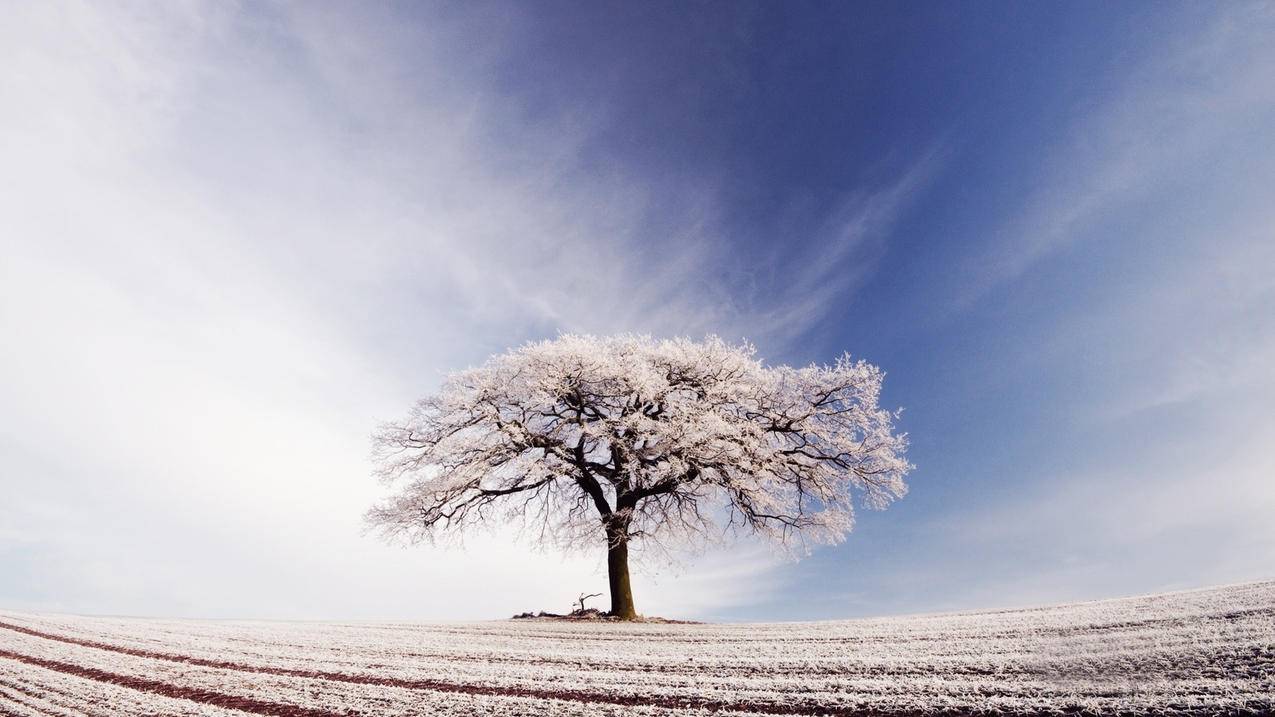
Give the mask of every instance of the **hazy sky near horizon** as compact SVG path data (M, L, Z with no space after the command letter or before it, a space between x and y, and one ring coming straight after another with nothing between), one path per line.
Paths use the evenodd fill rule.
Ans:
M849 541L789 564L751 543L640 570L634 592L640 612L712 619L810 619L1066 601L1275 577L1275 29L1275 5L1257 4L1073 3L619 3L297 4L48 2L7 4L0 42L0 608L98 613L269 618L490 618L528 609L565 609L577 593L605 588L603 556L542 554L503 535L476 536L465 551L387 546L362 533L361 514L382 492L368 466L370 431L437 386L441 376L510 346L571 330L749 338L774 363L830 362L846 350L887 370L884 404L906 408L900 424L912 436L910 494L884 512L863 512Z

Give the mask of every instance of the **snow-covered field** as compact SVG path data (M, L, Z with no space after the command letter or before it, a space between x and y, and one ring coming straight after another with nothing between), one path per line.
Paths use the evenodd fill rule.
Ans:
M810 623L713 625L581 624L516 621L455 624L218 622L79 617L0 611L0 715L341 715L526 714L753 714L794 715L1148 713L1230 714L1275 712L1275 581L1205 590L1034 609Z

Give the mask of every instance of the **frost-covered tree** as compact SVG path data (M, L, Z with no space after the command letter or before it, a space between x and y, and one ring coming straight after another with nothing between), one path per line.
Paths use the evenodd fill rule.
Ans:
M483 365L448 376L437 394L420 400L403 421L383 425L373 438L378 476L396 492L366 514L370 524L389 536L436 540L480 523L514 523L542 543L573 550L606 545L612 616L635 618L628 563L629 546L695 541L741 531L765 535L786 546L841 541L853 526L853 493L867 506L880 508L906 493L906 435L894 432L893 415L877 405L883 373L875 366L843 356L833 366L765 366L749 344L732 345L717 338L660 340L634 335L607 337L568 335L495 355Z

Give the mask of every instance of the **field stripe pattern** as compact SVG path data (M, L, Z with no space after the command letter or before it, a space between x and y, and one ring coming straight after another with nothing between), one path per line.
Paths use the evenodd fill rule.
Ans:
M452 624L227 622L82 617L0 611L0 715L123 714L257 714L326 717L337 715L514 714L756 714L783 715L1127 714L1270 713L1275 701L1275 581L1204 590L1042 608L811 623L725 625L589 624L525 621Z

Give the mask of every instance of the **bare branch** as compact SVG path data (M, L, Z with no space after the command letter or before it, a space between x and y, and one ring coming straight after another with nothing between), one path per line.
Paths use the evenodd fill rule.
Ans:
M571 336L528 345L490 359L485 365L449 376L438 393L420 401L405 420L383 426L373 438L378 476L396 488L395 494L367 514L370 523L388 533L429 539L487 521L520 522L537 541L583 550L603 539L656 543L697 541L725 530L756 532L787 545L791 539L826 543L843 539L853 525L853 496L869 507L881 508L906 492L906 435L894 432L893 414L878 407L882 373L876 367L842 357L833 366L767 367L757 360L750 345L731 345L713 337L700 342L625 335L606 338Z

